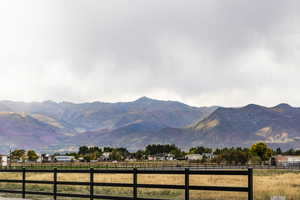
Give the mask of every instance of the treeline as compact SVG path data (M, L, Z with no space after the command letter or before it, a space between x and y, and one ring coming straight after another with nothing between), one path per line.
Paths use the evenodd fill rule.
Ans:
M91 147L83 146L79 147L79 148L78 152L67 153L64 155L73 156L77 159L82 158L86 161L96 160L101 159L114 160L121 161L127 159L131 159L142 160L147 159L148 156L152 156L160 154L173 154L175 159L182 159L187 154L175 145L173 143L172 145L168 144L163 145L159 144L151 144L153 145L149 145L143 150L139 150L135 152L130 152L125 148L99 147ZM109 154L104 154L107 153Z
M186 151L181 150L180 148L173 144L153 144L146 146L144 150L139 150L135 152L130 152L125 148L99 147L95 147L81 146L77 152L72 152L64 154L53 154L52 157L60 155L73 156L76 160L85 161L100 161L107 160L111 161L138 160L145 160L155 156L166 159L170 157L173 160L183 160L187 159L187 155L194 154L202 155L198 162L208 162L222 164L220 163L235 165L241 164L242 165L249 163L256 164L260 164L269 161L271 156L280 154L285 155L300 155L300 150L295 150L291 149L287 151L283 152L280 148L273 150L267 146L267 144L260 142L261 143L254 144L249 148L234 147L230 148L220 148L214 149L201 146L193 147ZM36 161L42 155L38 155L34 150L27 151L19 149L12 152L11 155L12 160L21 160Z
M17 149L10 153L10 157L12 158L9 158L13 161L26 161L24 160L32 161L36 161L38 160L40 156L33 150L28 150L28 151L21 149Z

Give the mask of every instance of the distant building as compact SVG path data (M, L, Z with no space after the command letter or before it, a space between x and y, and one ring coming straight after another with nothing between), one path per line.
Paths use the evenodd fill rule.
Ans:
M271 164L273 165L286 167L293 166L300 166L300 156L293 156L277 155L279 156L275 156L271 158Z
M175 160L175 156L172 154L163 153L159 154L153 155L148 156L148 160L153 161L162 161L171 160Z
M149 157L148 155L148 160L151 161L155 161L156 160L156 156L154 156L150 155Z
M99 159L99 161L109 161L110 159L111 152L103 152Z
M41 157L41 162L51 162L52 160L52 158L50 154L42 154Z
M8 163L8 156L6 155L0 155L0 166L3 167L7 167Z
M55 156L54 159L54 161L59 162L73 162L75 160L74 156Z
M189 154L185 156L185 159L188 160L202 160L203 156L200 154Z

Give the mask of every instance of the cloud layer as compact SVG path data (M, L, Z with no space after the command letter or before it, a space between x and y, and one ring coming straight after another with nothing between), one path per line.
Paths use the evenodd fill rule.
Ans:
M195 0L166 0L162 1L154 0L113 0L109 1L87 0L27 0L29 1L14 0L0 3L0 22L1 26L0 37L0 99L35 101L50 99L58 101L123 101L130 100L143 96L149 96L154 98L180 100L193 105L213 105L236 106L255 103L271 106L284 101L300 107L300 95L298 91L300 83L300 23L300 1L246 0L239 1Z

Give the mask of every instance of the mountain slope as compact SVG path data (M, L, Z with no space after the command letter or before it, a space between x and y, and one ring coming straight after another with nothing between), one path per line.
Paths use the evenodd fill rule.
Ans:
M99 102L75 104L67 102L57 103L50 101L39 103L36 102L32 103L27 103L7 101L0 101L0 111L4 111L23 112L33 114L42 115L53 119L58 122L64 127L77 132L92 131L102 129L113 129L121 127L127 124L132 123L138 120L149 121L166 124L164 125L176 128L183 127L202 119L207 116L217 108L215 107L201 107L203 108L192 107L185 104L173 101L163 101L151 99L146 97L143 97L133 102L113 103L105 103Z
M121 146L133 150L144 148L147 144L158 143L168 143L175 144L183 148L200 145L213 147L236 146L249 146L255 142L262 141L269 143L272 147L291 148L300 148L300 108L296 108L286 104L281 104L270 108L252 104L240 108L208 107L192 107L179 102L169 101L161 101L144 97L132 102L112 103L99 102L76 104L67 102L57 103L50 101L38 103L27 103L7 101L0 101L0 140L3 148L7 149L7 146L12 145L16 148L32 148L40 150L48 150L67 149L71 146L87 145L110 146Z
M78 136L73 137L73 142L82 145L89 145L104 146L108 145L118 147L125 147L133 151L140 149L143 149L146 145L158 143L162 144L167 143L178 144L178 142L182 141L182 144L187 142L185 137L181 137L185 135L183 130L178 128L170 128L163 125L147 121L138 121L135 123L129 124L125 126L112 130L104 130L84 133Z
M163 128L182 128L207 116L217 108L215 107L203 107L199 108L190 106L179 102L171 101L162 101L143 97L133 102L109 103L98 102L77 104L68 102L57 103L52 101L27 103L8 101L0 101L0 110L3 114L0 123L0 139L5 142L4 146L13 144L14 148L55 149L84 144L122 145L127 146L125 141L132 140L136 136L135 140L139 142L140 147L148 141L155 141L149 139L148 134L156 133ZM160 142L161 137L158 133L155 142ZM139 138L142 134L146 142ZM44 140L45 136L50 136L49 140ZM91 134L96 137L90 139ZM122 142L120 141L124 135Z
M5 149L6 151L10 147L15 148L36 149L36 148L40 149L48 147L52 145L57 145L63 137L56 131L59 130L55 127L37 120L29 115L17 113L9 112L0 112L0 132L1 150Z
M203 138L203 141L213 146L223 145L226 146L230 145L235 146L243 146L251 144L258 141L263 141L271 144L275 144L284 146L293 145L291 146L297 145L300 134L300 108L294 108L286 104L281 104L271 108L251 104L241 108L219 108L208 117L194 125L190 129Z
M241 108L219 108L206 118L186 128L174 128L162 125L156 127L148 121L140 121L112 130L90 132L82 135L78 138L74 136L75 143L82 140L81 144L92 145L101 145L108 144L114 146L123 146L132 150L136 150L152 143L168 143L175 144L183 148L200 145L215 147L236 146L249 146L256 142L263 141L268 143L274 147L288 148L292 147L296 148L300 147L299 138L300 140L300 109L292 107L286 104L281 104L271 108L251 104Z

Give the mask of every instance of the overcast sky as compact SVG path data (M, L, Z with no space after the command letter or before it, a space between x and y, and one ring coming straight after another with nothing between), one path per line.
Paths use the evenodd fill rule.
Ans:
M0 99L23 101L41 101L46 100L79 102L92 101L130 101L143 96L161 99L183 101L191 105L202 106L209 105L238 106L254 103L270 106L284 102L300 107L300 1L264 0L155 0L28 0L2 0L0 6Z

